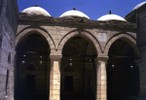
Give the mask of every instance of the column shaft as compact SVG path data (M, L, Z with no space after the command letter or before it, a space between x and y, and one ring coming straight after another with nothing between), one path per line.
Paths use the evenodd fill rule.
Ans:
M97 70L96 74L97 72L97 81L96 84L97 82L96 96L96 100L107 100L107 79L106 72L106 68L107 56L106 58L98 59Z
M49 99L50 100L60 100L60 81L61 83L60 78L60 61L61 57L59 56L51 56L51 64L50 79L50 90L49 94L50 92Z

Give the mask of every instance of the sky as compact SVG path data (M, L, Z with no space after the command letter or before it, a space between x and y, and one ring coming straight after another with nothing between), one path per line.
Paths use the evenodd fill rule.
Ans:
M41 7L48 11L51 15L53 17L58 17L63 13L66 11L70 10L74 8L83 12L91 18L89 19L91 19L95 20L104 15L109 13L109 10L111 10L113 14L117 14L123 17L124 17L138 4L146 0L17 0L20 12L26 8L36 5L40 6Z

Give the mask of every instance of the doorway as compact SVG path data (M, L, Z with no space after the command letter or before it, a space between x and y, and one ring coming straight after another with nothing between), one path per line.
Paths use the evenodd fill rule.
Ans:
M40 35L36 33L33 33L23 38L19 43L16 49L16 56L15 75L15 100L48 100L49 82L49 71L50 65L49 56L50 50L48 45L44 38Z
M136 55L134 51L132 46L127 42L123 39L118 39L120 40L115 41L111 46L109 50L109 55L108 53L109 59L107 65L107 94L108 100L132 100L131 97L136 96L138 96L139 92L139 85L140 87L139 80L139 70L138 65L137 67L135 60L136 62Z
M96 81L96 77L95 68L96 68L94 59L97 56L96 51L94 45L87 39L83 37L77 36L76 36L67 41L67 42L64 46L62 54L63 54L63 56L61 64L61 100L95 100L95 95Z

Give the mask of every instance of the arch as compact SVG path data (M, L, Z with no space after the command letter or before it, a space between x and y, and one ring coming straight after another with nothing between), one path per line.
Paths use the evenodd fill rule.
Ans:
M78 30L74 30L68 33L62 38L58 44L57 49L61 51L62 53L62 50L66 42L70 39L76 36L80 36L88 40L93 43L94 46L96 50L96 52L99 56L102 52L101 51L101 47L99 42L93 34L85 30L81 30L83 31L76 29Z
M16 36L15 45L17 47L21 40L27 36L33 33L35 33L41 36L45 39L46 39L47 42L50 49L51 51L54 47L55 49L55 43L52 38L49 34L50 33L48 33L40 28L34 28L36 29L29 27L28 27L23 30Z
M134 52L137 57L139 56L139 51L137 47L136 46L136 41L135 37L132 36L128 34L126 34L120 33L122 34L118 34L112 37L107 43L104 50L104 55L108 55L109 50L111 46L115 41L119 39L123 39L125 41L133 48Z
M118 33L111 37L107 43L105 50L107 50L106 54L109 56L106 67L107 77L107 99L110 100L114 100L112 99L118 100L122 98L122 100L124 100L131 96L137 96L139 93L139 85L140 87L139 80L139 66L138 66L136 61L138 56L138 51L136 47L136 41L135 37L127 33Z
M99 54L100 47L96 47L98 43L98 42L94 36L93 34L84 30L74 30L63 37L59 47L61 44L62 48L58 50L62 50L62 57L60 71L61 69L61 89L60 87L61 92L60 94L62 100L67 100L71 98L72 98L75 100L83 100L84 98L92 100L95 100L95 96L96 92L95 87L96 89L96 70L95 72L96 64L96 58ZM74 86L79 86L77 87L72 87Z
M23 31L19 32L16 38L17 40L15 41L16 49L16 54L15 59L16 57L15 64L15 75L14 77L16 81L14 82L15 88L15 92L14 90L16 100L18 100L24 98L27 100L28 99L33 98L33 99L37 97L42 99L43 100L47 100L48 92L49 91L47 87L50 83L50 72L48 71L46 71L50 69L50 58L49 60L50 50L49 45L53 44L52 40L51 42L51 37L49 37L48 33L47 33L40 29L32 28L23 29ZM43 81L39 81L40 78ZM41 73L38 72L42 71L41 72ZM24 82L19 82L22 81ZM21 88L22 87L24 88Z

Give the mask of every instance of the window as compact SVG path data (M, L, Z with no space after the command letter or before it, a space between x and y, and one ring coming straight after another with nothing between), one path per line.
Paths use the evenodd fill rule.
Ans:
M65 76L64 79L64 90L67 91L73 91L73 76Z
M5 95L7 96L8 92L8 88L9 76L9 70L7 68L6 79L6 83L5 87L6 93Z
M11 54L9 52L8 58L8 62L10 65L11 61Z

